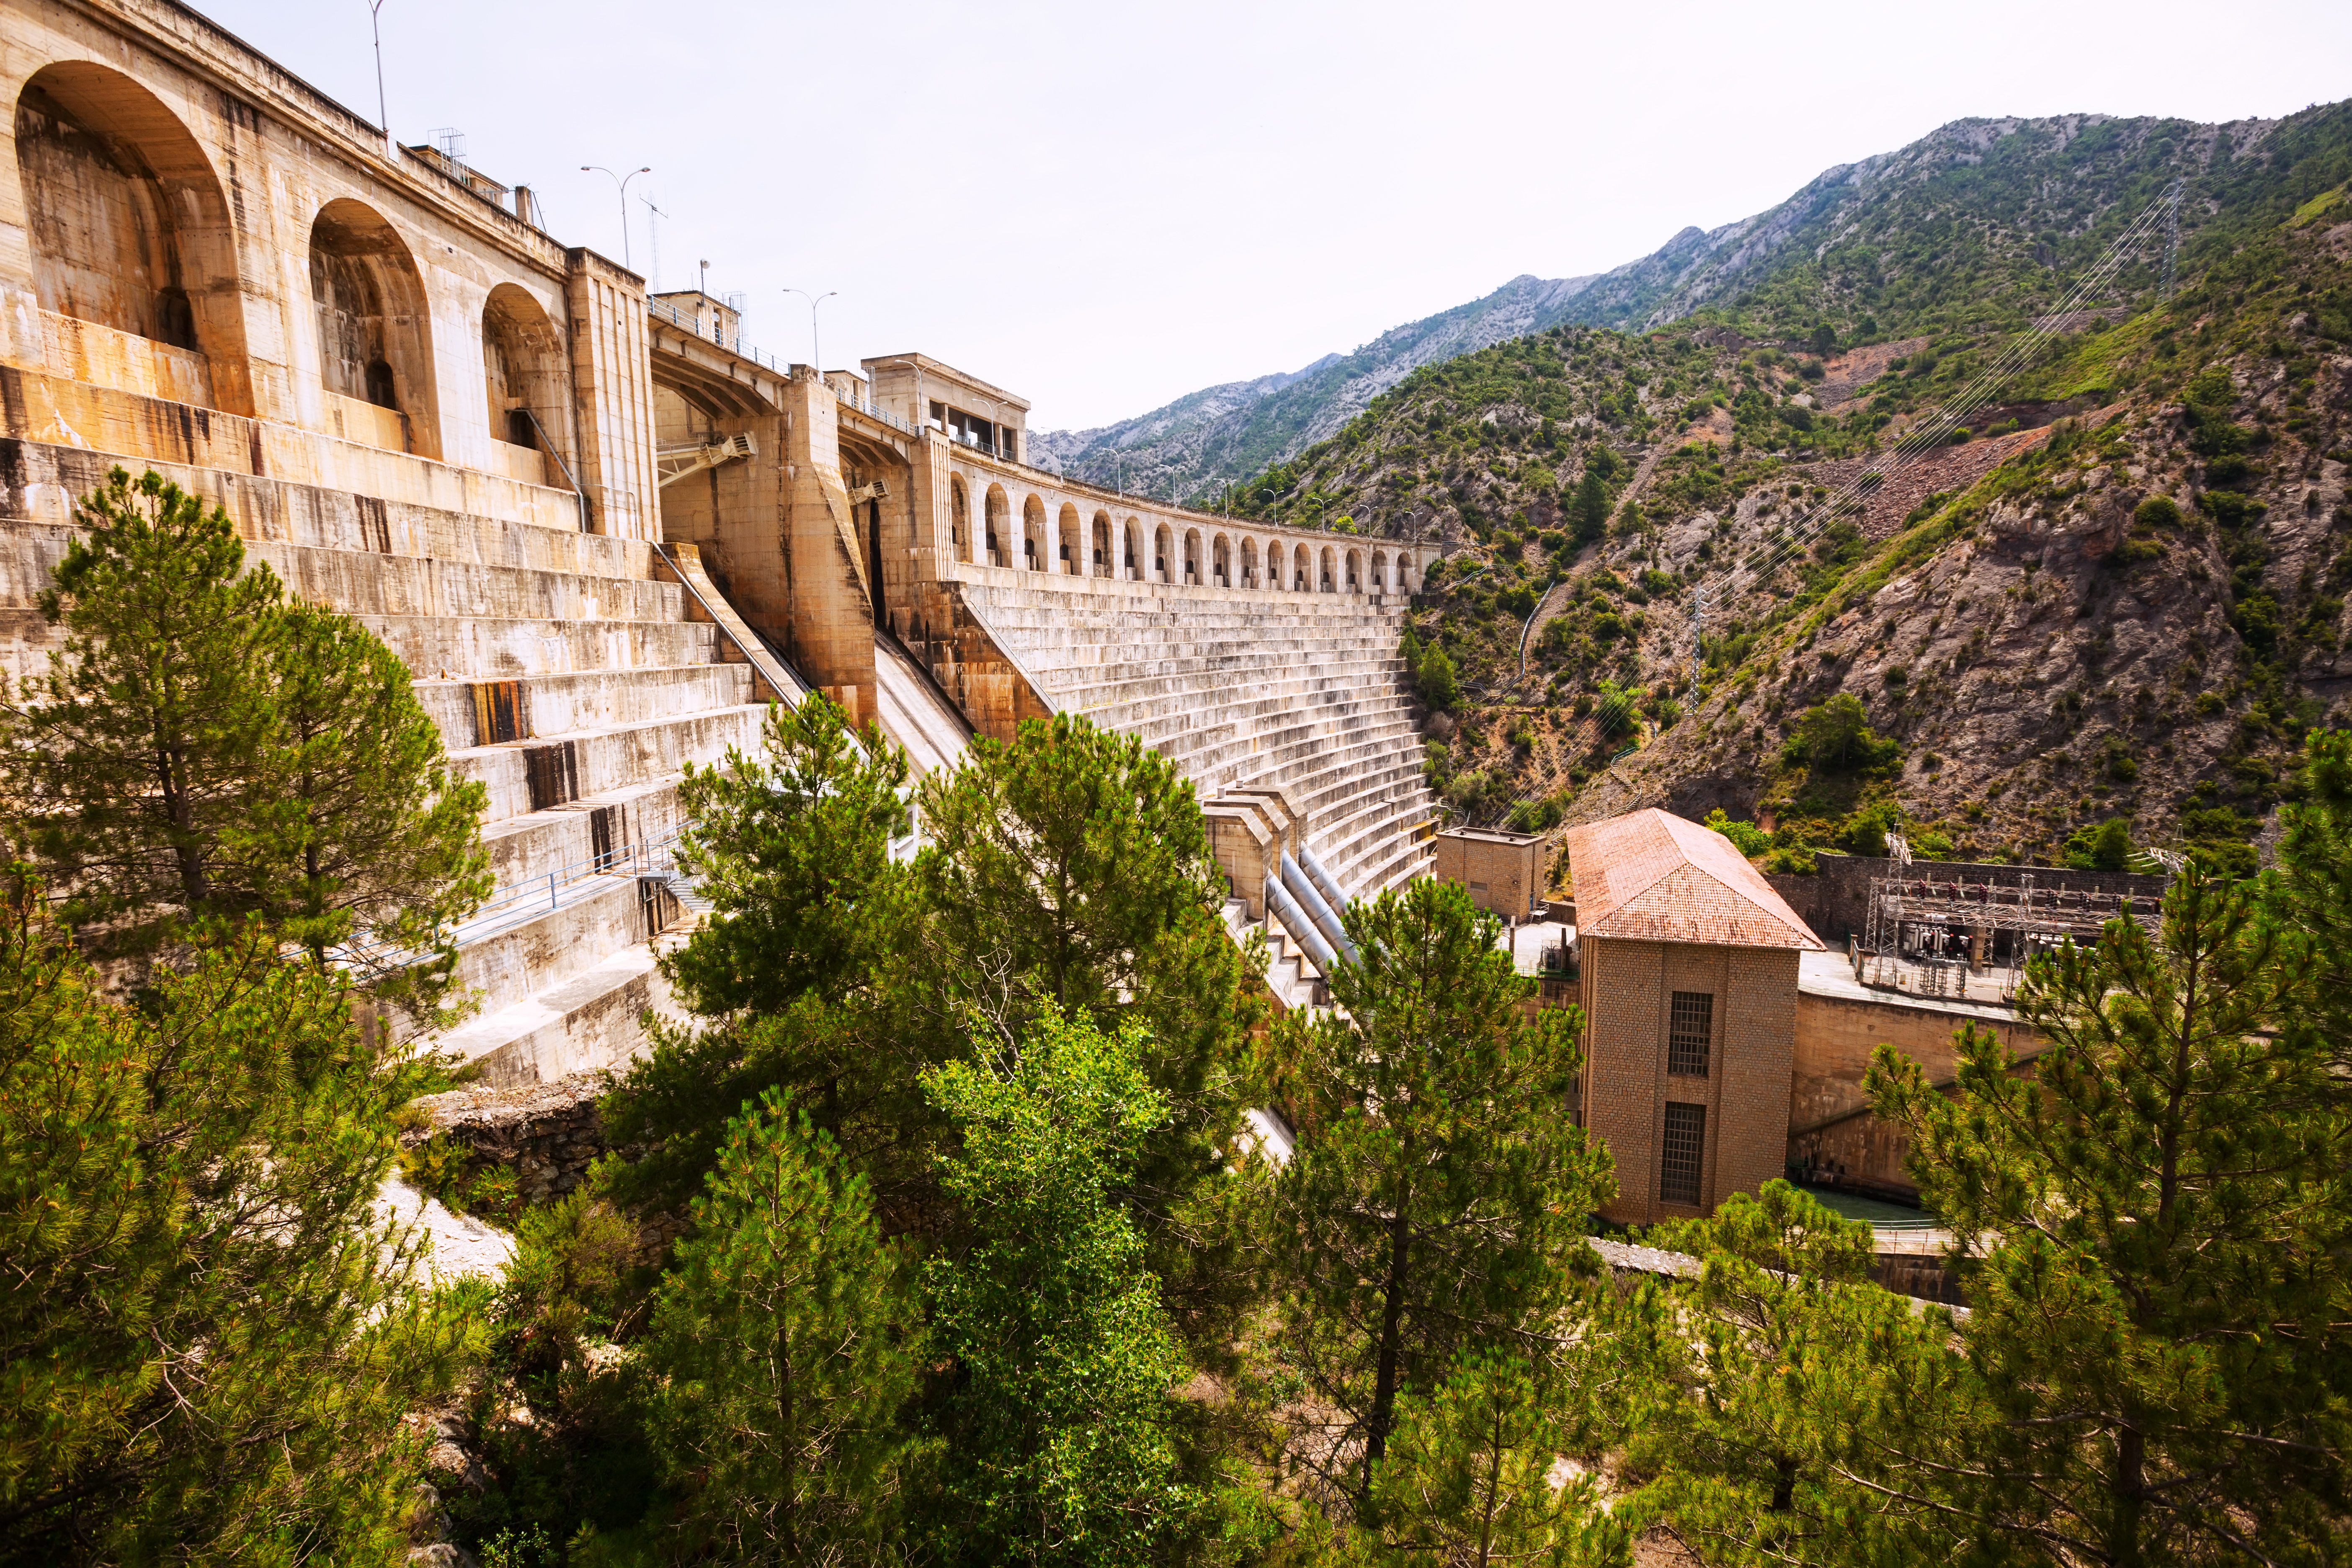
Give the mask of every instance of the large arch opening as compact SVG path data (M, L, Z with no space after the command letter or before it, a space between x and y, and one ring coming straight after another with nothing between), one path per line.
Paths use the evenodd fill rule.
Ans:
M1255 589L1259 584L1259 563L1257 544L1254 539L1244 537L1241 542L1241 563L1242 586Z
M967 494L960 479L950 478L950 539L953 559L964 563L972 563L971 521ZM992 536L988 546L992 554L994 545Z
M317 321L322 381L329 395L383 410L398 418L404 449L435 459L441 456L427 309L421 272L406 245L380 213L354 200L341 197L323 207L313 224L310 254L310 288Z
M988 524L988 545L990 564L1006 567L1015 564L1019 552L1014 541L1009 499L1002 488L992 484L984 496Z
M537 300L518 285L504 282L492 289L486 301L482 320L482 342L490 435L495 439L513 447L545 451L562 442L559 432L568 429L569 371L563 336Z
M1107 512L1098 511L1092 521L1090 533L1090 575L1107 578L1112 576L1111 555L1111 521Z
M1212 543L1212 565L1214 583L1217 586L1227 588L1232 587L1232 554L1230 542L1225 535L1221 532L1215 535Z
M1144 554L1141 526L1138 519L1131 516L1121 524L1124 540L1124 580L1143 581L1145 576L1143 562Z
M1198 530L1188 528L1183 535L1182 580L1186 585L1200 585L1202 581L1201 569L1201 536Z
M1333 577L1335 560L1335 553L1332 548L1327 545L1320 550L1320 571L1318 592L1328 594L1335 592Z
M1155 528L1154 537L1153 571L1156 580L1164 584L1172 581L1169 556L1171 542L1171 533L1168 525L1162 524Z
M158 395L242 414L253 414L234 227L219 181L197 142L177 117L142 86L107 67L76 60L46 66L26 82L15 106L14 131L36 295L40 309L179 352L158 356L147 382Z
M1371 556L1370 570L1370 588L1373 593L1385 595L1391 586L1388 577L1389 558L1385 552L1375 551Z
M1021 558L1016 563L1025 570L1034 572L1042 570L1041 550L1045 548L1046 517L1044 503L1034 494L1025 498L1023 510Z
M1081 574L1083 569L1080 555L1081 521L1078 510L1073 503L1064 502L1056 516L1056 544L1055 571L1063 574Z
M1345 588L1348 593L1359 593L1362 591L1361 581L1361 555L1358 550L1351 548L1345 552Z

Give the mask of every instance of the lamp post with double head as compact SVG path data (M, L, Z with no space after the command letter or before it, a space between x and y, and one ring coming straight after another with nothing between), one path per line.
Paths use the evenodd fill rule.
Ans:
M650 173L650 166L642 167L630 173L625 177L603 166L583 165L581 172L603 172L615 181L618 191L624 245L624 263L630 270L634 270L630 251L629 230L625 193L627 184L642 174Z

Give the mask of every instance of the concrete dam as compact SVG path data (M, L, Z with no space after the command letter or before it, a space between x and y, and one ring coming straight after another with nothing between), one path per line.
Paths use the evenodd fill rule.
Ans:
M1353 895L1425 875L1437 806L1422 781L1417 716L1396 654L1402 615L1433 551L1342 534L1246 525L1074 482L1025 462L1025 401L920 353L870 358L852 371L780 363L744 342L736 311L701 292L652 294L630 269L544 233L540 205L436 147L404 147L199 16L164 0L1 0L0 87L12 103L13 156L0 157L0 661L13 679L44 668L56 637L35 605L73 530L72 507L115 467L152 469L229 512L248 549L301 597L357 616L404 658L460 773L485 783L497 892L463 931L461 977L480 1010L444 1041L499 1085L540 1081L625 1059L663 996L655 954L694 902L670 868L681 769L755 747L767 704L821 689L908 750L919 770L952 765L969 739L1062 711L1142 739L1193 781L1234 886L1231 929L1265 922L1277 958L1268 982L1286 1005L1312 999L1315 939L1265 906L1265 872L1290 850Z

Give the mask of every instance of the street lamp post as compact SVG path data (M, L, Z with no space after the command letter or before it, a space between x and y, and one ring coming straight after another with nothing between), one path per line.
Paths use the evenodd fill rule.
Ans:
M581 172L603 172L614 180L617 185L623 229L625 267L634 271L633 261L631 258L625 193L626 184L640 174L651 172L650 166L642 167L630 173L625 178L603 166L583 165Z
M379 94L379 112L380 125L385 140L387 155L397 162L396 142L389 125L381 50L380 11L384 0L368 0L370 10Z
M813 365L820 383L823 379L821 347L818 331L817 307L825 300L836 296L837 290L813 296L806 290L787 287L782 291L796 294L809 300L812 319L812 345Z

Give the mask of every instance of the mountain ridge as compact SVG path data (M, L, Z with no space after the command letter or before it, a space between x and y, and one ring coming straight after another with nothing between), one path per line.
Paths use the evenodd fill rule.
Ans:
M1601 273L1557 279L1522 273L1488 295L1391 329L1349 354L1327 354L1304 368L1206 387L1129 419L1082 431L1032 432L1031 451L1045 465L1096 483L1118 483L1142 493L1192 500L1287 460L1332 435L1417 368L1567 323L1648 331L1739 297L1779 269L1812 263L1847 237L1884 192L1925 185L1937 174L1998 160L2019 136L2061 153L2085 137L2173 134L2208 169L2218 153L2240 159L2255 151L2282 121L2255 118L2213 123L2084 112L2036 117L1978 116L1951 121L1901 147L1828 167L1776 205L1710 229L1687 225L1655 250Z

